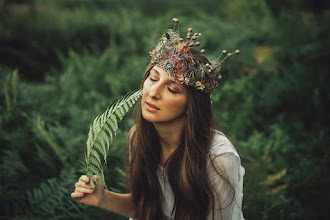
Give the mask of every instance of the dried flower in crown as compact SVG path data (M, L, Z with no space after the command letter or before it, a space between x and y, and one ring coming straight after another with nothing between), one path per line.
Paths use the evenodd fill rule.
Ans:
M157 45L150 53L151 59L151 63L159 66L180 81L188 86L192 86L197 89L204 92L212 93L218 82L221 77L220 72L221 66L223 62L234 54L240 54L239 50L227 54L227 50L223 50L220 56L214 61L210 61L210 63L201 63L191 54L190 48L194 46L199 46L201 43L195 40L202 34L198 33L192 34L192 28L189 27L185 43L183 38L180 38L179 31L175 29L180 20L176 18L173 18L173 22L175 23L174 28L169 30L162 36ZM200 53L204 54L206 50L202 49ZM220 58L224 55L226 55L221 61Z

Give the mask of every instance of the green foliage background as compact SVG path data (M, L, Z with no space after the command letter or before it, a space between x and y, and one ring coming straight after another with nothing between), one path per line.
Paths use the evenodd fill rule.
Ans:
M244 190L243 212L246 219L326 219L330 202L329 183L329 121L329 33L330 11L326 1L225 0L141 1L99 0L95 1L61 0L21 0L9 1L1 0L0 5L0 184L1 219L125 219L117 215L73 202L70 195L79 176L84 173L82 162L90 121L116 100L131 90L137 89L143 73L149 60L148 53L166 28L172 28L172 17L180 17L180 31L184 34L189 26L202 34L200 48L206 49L206 55L214 59L223 48L231 52L239 47L241 54L227 61L223 69L223 79L213 95L213 105L220 122L219 128L231 137L238 147L246 170ZM127 116L122 123L116 140L111 149L105 180L113 191L125 192L124 173L127 157L125 146L125 135L134 122L133 116Z

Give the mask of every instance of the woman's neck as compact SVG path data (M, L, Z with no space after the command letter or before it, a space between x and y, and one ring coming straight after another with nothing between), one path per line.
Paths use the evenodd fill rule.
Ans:
M184 125L184 120L177 120L170 123L154 123L154 126L158 134L160 140L162 156L160 164L164 166L167 160L173 152L177 149L180 144L181 140L181 135Z

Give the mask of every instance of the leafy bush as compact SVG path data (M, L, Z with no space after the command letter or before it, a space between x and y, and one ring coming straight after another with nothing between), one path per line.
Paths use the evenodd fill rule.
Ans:
M148 52L165 29L172 27L171 17L179 17L181 35L190 26L196 31L201 32L201 48L205 48L207 56L214 59L222 49L233 50L239 48L242 53L225 64L222 72L223 80L212 96L213 106L220 121L220 129L230 136L239 149L246 172L244 183L243 213L246 219L325 219L330 196L327 187L330 182L328 175L329 159L329 104L328 47L328 14L286 9L279 10L273 1L242 0L222 1L186 1L182 3L172 0L166 2L130 1L49 1L26 1L30 4L0 4L0 120L0 178L1 216L17 219L124 219L117 215L73 202L70 195L79 176L84 173L82 163L89 125L93 118L104 111L111 103L129 91L138 88L144 70L148 63ZM125 135L134 122L133 117L126 117L122 123L111 150L105 175L108 186L118 192L125 192L124 171L127 160L125 146ZM298 5L297 1L290 1L290 5Z

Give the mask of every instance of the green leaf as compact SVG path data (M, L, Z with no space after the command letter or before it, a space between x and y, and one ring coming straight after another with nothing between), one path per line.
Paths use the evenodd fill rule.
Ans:
M91 178L96 174L99 178L104 188L107 188L104 178L104 174L103 169L107 161L107 157L114 137L115 137L118 129L118 124L124 116L141 96L142 96L145 91L143 90L139 90L133 93L129 93L118 101L107 108L105 112L95 118L91 124L86 145L85 163L86 171L86 175ZM95 187L93 181L90 182L93 188Z

